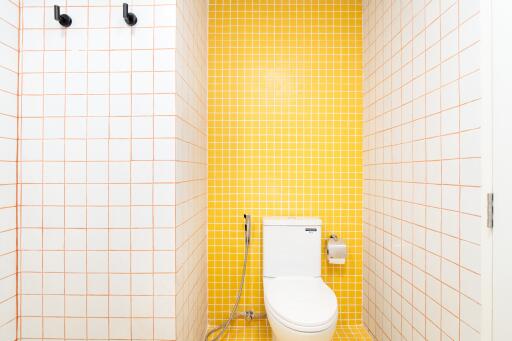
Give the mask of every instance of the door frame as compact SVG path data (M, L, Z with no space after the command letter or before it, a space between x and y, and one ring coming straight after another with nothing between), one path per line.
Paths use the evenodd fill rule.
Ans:
M487 227L487 193L496 193L502 196L503 185L507 186L506 191L510 191L510 180L507 173L503 171L501 161L509 158L509 151L502 147L504 142L510 145L510 137L502 132L501 126L505 116L509 124L510 104L503 101L503 90L510 88L508 79L503 80L501 72L512 73L512 69L507 61L506 70L501 70L503 61L502 57L509 58L512 54L510 43L507 39L512 32L512 23L507 16L500 14L512 12L512 3L507 0L480 0L481 12L481 70L482 82L481 86L482 104L481 144L482 158L482 187L481 196L482 200L481 239L481 340L494 340L498 341L505 336L510 338L512 331L509 324L503 318L502 312L496 311L497 307L503 309L503 302L507 303L511 300L511 296L504 286L512 284L512 278L508 276L505 283L496 283L497 277L503 270L503 259L510 259L512 252L498 240L504 234L508 243L511 237L510 232L505 233L503 221L510 218L510 211L503 212L503 201L508 201L509 192L506 198L495 197L496 203L495 207L502 210L495 212L495 225L492 229ZM511 166L507 162L505 171ZM496 251L499 255L493 256Z
M487 227L487 193L493 193L493 124L494 120L493 93L493 48L492 5L494 0L480 0L481 50L481 96L482 100L481 113L481 185L481 291L481 340L494 340L493 331L493 236L492 229Z

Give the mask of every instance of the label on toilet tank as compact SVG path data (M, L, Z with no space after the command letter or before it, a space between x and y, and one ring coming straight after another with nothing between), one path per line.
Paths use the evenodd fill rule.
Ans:
M316 232L317 230L317 228L312 227L309 227L305 228L306 233L307 232L311 232L309 233L313 232Z

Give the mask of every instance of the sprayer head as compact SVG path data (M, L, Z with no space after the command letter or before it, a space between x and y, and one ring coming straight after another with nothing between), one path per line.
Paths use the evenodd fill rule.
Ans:
M245 231L245 240L248 245L250 242L251 224L251 215L247 214L244 214L245 224L244 223Z

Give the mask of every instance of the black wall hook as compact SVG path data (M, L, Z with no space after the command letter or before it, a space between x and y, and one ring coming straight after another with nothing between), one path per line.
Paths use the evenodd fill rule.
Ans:
M128 12L128 5L127 3L123 3L123 16L126 23L127 24L130 26L134 26L137 22L137 18L135 14Z
M56 5L54 5L54 19L60 23L63 27L68 27L72 24L72 20L70 16L66 14L60 14L60 6Z

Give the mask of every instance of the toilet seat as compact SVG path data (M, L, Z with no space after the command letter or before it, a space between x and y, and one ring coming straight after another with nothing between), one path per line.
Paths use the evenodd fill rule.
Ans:
M278 321L286 327L299 332L313 333L325 330L331 327L335 324L338 316L336 295L333 292L323 281L320 277L283 277L281 278L264 278L264 297L267 313L272 316Z

